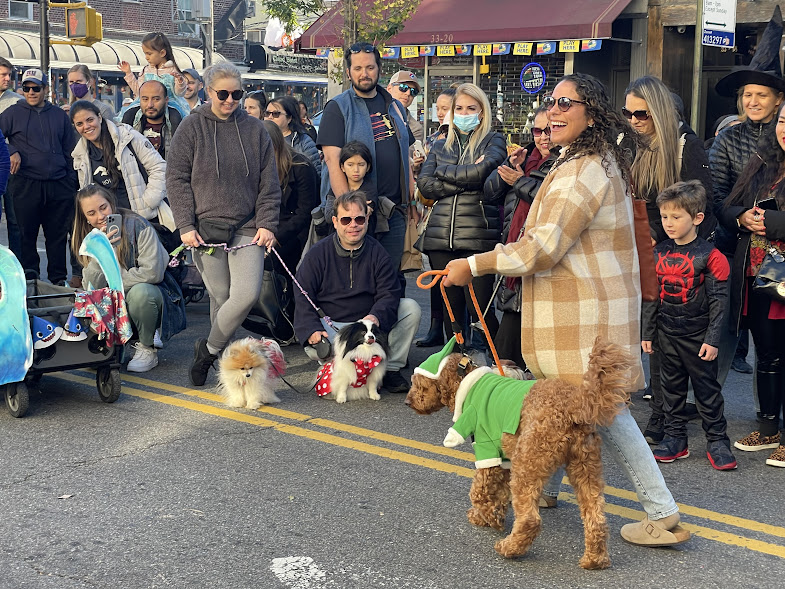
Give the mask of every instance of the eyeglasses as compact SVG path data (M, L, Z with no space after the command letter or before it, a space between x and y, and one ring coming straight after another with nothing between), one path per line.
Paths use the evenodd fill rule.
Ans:
M561 112L566 112L571 108L573 104L589 104L585 101L574 99L564 96L557 99L550 95L544 97L542 102L546 110L550 111L556 104Z
M38 93L42 91L42 86L38 85L34 85L36 86L23 86L23 89L22 87L24 93L32 92L34 93Z
M264 114L266 118L267 117L271 117L275 119L277 119L280 115L284 114L283 111L273 111L265 110Z
M356 217L346 216L340 217L339 221L340 221L341 225L346 226L350 225L353 220L357 225L361 226L365 224L366 220L366 216L361 215Z
M417 87L411 86L405 83L400 83L398 86L399 91L404 93L408 91L412 97L416 97L419 93L419 89Z
M374 53L375 49L375 46L369 43L357 43L349 46L349 53L356 54L362 52L370 53Z
M623 116L631 120L633 116L639 121L648 121L650 114L648 110L642 110L630 111L625 107L621 108Z
M539 137L543 134L547 135L545 136L550 136L551 131L549 127L542 128L534 127L532 129L532 133L534 137Z
M216 93L218 100L223 101L227 100L230 94L234 101L238 101L242 98L244 94L244 90L236 90L232 91L224 90L215 90L214 88L210 88Z

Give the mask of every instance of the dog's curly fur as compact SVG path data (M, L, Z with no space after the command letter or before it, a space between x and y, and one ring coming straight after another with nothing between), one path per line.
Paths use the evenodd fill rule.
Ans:
M589 366L581 386L577 387L559 379L541 380L534 385L524 400L518 429L515 435L503 434L502 447L511 464L510 472L498 466L476 470L470 493L472 506L466 515L472 524L502 530L510 497L516 518L511 533L496 543L495 550L508 559L528 552L541 527L538 503L545 484L560 465L565 464L570 481L575 490L585 531L585 550L579 565L586 569L601 569L611 566L607 548L608 528L605 516L600 438L596 431L596 426L609 425L629 401L627 374L633 362L625 350L598 337L590 355ZM462 379L457 370L461 354L451 354L437 381L415 373L406 401L418 414L430 414L445 406L454 411L456 393Z

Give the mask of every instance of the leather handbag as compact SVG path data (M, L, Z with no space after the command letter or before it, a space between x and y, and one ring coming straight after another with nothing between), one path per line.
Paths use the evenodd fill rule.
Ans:
M772 299L785 303L785 256L770 244L767 246L767 252L755 277L753 284L753 290L759 293L767 295Z
M634 228L637 252L639 260L642 302L653 302L659 300L659 288L652 243L651 233L646 206L646 201L633 197Z

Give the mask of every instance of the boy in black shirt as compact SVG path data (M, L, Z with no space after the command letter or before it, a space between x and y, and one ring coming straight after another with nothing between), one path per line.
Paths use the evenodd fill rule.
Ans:
M717 349L726 301L729 266L725 257L712 244L697 236L697 228L703 220L706 201L705 189L698 180L673 184L657 197L664 228L669 238L654 248L656 267L660 288L660 300L655 303L644 303L642 350L650 355L655 340L661 352L661 373L665 422L665 437L653 451L656 461L668 463L689 456L686 427L688 419L685 409L688 379L692 380L697 406L707 438L707 457L716 470L729 470L738 467L731 450L724 415L724 402L717 376Z

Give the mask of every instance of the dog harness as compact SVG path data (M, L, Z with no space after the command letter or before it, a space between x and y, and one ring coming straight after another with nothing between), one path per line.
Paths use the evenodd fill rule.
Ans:
M356 358L352 360L355 364L356 376L356 381L350 385L354 388L359 388L366 385L368 377L372 371L382 363L382 358L379 356L373 356L370 361L366 361ZM331 393L331 383L334 360L323 365L319 370L317 374L316 391L318 396L325 396Z
M500 465L509 469L509 461L502 451L501 440L504 433L515 434L518 428L522 405L526 395L537 381L521 381L499 376L486 366L474 370L465 377L457 391L453 419L454 423L443 442L445 447L454 447L464 442L468 436L474 435L475 468L487 468Z

